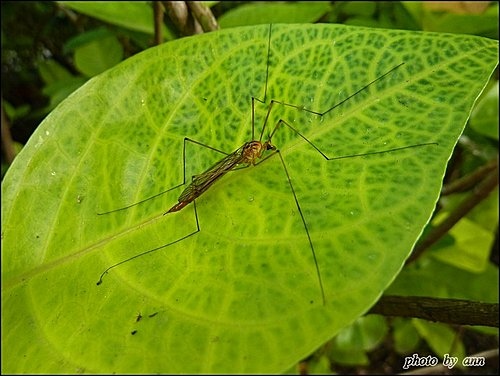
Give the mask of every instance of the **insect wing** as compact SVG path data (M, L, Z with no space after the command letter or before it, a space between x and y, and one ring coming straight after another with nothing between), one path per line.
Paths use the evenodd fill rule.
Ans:
M199 175L195 175L192 182L182 193L179 198L179 202L186 201L191 201L203 193L218 179L231 170L238 164L240 163L242 157L241 152L242 148L239 149L225 157L207 170Z

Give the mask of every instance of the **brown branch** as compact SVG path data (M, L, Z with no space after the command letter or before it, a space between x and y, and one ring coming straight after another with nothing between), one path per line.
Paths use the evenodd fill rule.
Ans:
M487 303L454 299L446 299L423 297L383 296L369 312L389 316L411 317L424 319L426 320L461 325L478 325L494 327L499 327L499 307L497 303Z
M451 212L449 214L446 219L429 232L426 238L418 242L409 258L406 262L406 265L414 261L428 248L439 240L462 218L483 200L487 198L492 191L498 186L498 163L495 170L490 172L481 183L477 185L469 196L465 199Z
M441 195L446 195L458 192L462 192L474 186L484 178L489 172L493 171L498 168L498 158L494 158L484 165L478 168L473 172L450 183L445 185L442 190Z
M153 1L154 21L154 41L155 45L159 45L164 42L163 41L163 23L164 9L160 1Z
M180 1L164 1L162 2L165 7L168 16L175 26L181 33L182 35L186 36L203 33L202 27L189 11L189 9L186 2Z
M203 30L206 32L214 31L220 29L216 19L211 11L207 6L200 2L194 1L188 1L187 4L193 15L200 24Z

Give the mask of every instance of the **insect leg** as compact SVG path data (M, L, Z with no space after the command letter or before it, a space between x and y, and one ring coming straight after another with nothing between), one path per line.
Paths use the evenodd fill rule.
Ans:
M193 199L193 204L196 223L196 230L172 242L165 244L161 246L141 253L110 266L101 274L99 279L97 285L101 284L104 276L112 269L127 262L162 249L186 239L192 236L200 231L199 221L197 211L196 205L196 201ZM179 187L186 184L186 145L188 141L196 145L203 146L207 148L225 155L229 155L228 154L220 150L202 143L198 141L187 138L184 138L183 153L183 182L171 188L152 197L156 197L167 192L171 190ZM126 208L136 205L148 200L147 199L141 201L138 203L130 205ZM115 210L115 211L125 209L125 208Z
M318 282L321 292L323 305L325 305L326 301L322 279L321 274L314 247L308 228L306 221L293 186L290 175L287 168L283 158L279 150L275 148L272 153L258 161L255 165L257 165L265 161L273 156L277 154L279 157L282 165L289 185L292 193L306 233L311 250L313 258L315 265Z
M348 158L359 157L369 155L380 154L408 149L413 148L425 146L437 146L438 144L437 142L433 142L416 144L395 148L384 150L370 152L359 154L348 155L333 157L329 157L314 144L295 128L283 119L280 119L269 136L269 140L271 140L274 134L280 125L283 124L298 135L316 150L328 161L333 160Z
M295 108L299 110L308 112L319 116L323 116L325 115L334 109L340 106L358 94L365 90L372 85L381 80L394 71L406 63L402 62L385 73L373 80L356 91L341 101L337 103L330 108L323 112L310 110L298 105L287 103L281 101L275 100L271 100L271 104L276 103L286 106Z
M279 150L275 150L275 152L269 156L277 154L280 158L288 182L296 204L299 213L305 230L307 235L315 265L318 282L321 292L323 306L326 302L325 295L320 270L316 255L311 237L308 228L304 215L301 208L297 197L289 174L285 163L283 158Z
M129 205L116 209L111 210L105 212L97 213L97 215L104 215L125 210L160 196L170 191L180 187L186 184L186 143L189 142L196 145L202 146L204 147L225 155L228 155L228 153L195 140L185 137L183 143L183 182L167 189L154 195Z
M255 140L255 100L259 101L260 103L265 104L267 95L268 82L269 74L269 69L271 52L270 48L271 44L272 24L269 25L268 41L267 52L266 73L265 88L264 93L264 97L262 100L256 97L252 97L251 104L252 102L252 115L251 119L252 133L252 140Z
M197 214L196 202L194 199L193 204L194 209L196 224L196 230L172 242L168 243L156 248L146 251L124 260L112 265L102 272L96 285L101 285L103 281L103 277L112 269L118 266L130 261L148 254L150 254L164 248L182 241L198 233L200 230L198 215Z

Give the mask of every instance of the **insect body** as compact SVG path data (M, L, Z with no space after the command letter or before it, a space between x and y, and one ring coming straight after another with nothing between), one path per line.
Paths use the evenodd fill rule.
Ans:
M261 158L264 151L269 150L276 150L275 146L272 145L270 141L263 142L255 140L246 143L232 153L228 155L204 172L193 177L192 182L179 196L178 203L168 210L165 214L178 211L183 208L206 191L213 183L230 171L242 164L251 165L255 165L257 160Z

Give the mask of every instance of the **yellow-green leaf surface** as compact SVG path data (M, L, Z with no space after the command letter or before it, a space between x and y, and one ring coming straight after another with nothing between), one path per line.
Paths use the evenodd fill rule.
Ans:
M424 143L438 143L384 153L327 161L314 148L285 126L272 137L284 159L314 245L327 301L323 304L310 244L279 157L275 154L257 166L231 171L196 201L201 231L188 238L110 270L99 287L95 284L107 266L181 238L197 229L192 204L177 213L162 214L176 203L182 187L128 210L100 216L96 214L136 202L182 182L183 140L186 136L231 153L251 138L251 96L265 97L269 27L264 25L222 31L180 40L147 50L93 79L57 107L40 126L9 170L2 185L3 372L139 372L143 373L278 372L286 370L367 311L397 275L432 212L439 194L446 163L475 102L497 63L497 41L477 37L358 28L333 25L273 25L271 38L266 106L256 102L255 121L257 138L271 98L312 110L325 111L400 64L404 64L323 117L296 108L274 104L265 135L282 117L330 157L383 151ZM224 156L212 150L186 144L187 177L201 172Z

